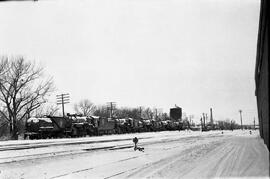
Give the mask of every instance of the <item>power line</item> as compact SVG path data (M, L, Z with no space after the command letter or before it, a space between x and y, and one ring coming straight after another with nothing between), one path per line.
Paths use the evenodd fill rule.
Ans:
M64 104L70 103L69 102L70 97L68 93L64 94L56 95L57 103L57 105L62 105L63 118L65 115L64 108Z

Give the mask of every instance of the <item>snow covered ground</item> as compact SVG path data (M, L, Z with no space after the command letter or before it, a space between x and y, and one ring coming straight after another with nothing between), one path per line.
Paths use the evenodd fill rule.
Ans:
M36 140L8 141L0 142L0 178L58 178L147 178L217 178L238 177L269 178L269 152L261 139L259 138L258 131L250 133L245 131L224 131L223 135L221 131L195 132L182 131L146 133L104 136L70 139ZM134 151L132 141L136 135L139 139L139 146L144 147L145 152Z

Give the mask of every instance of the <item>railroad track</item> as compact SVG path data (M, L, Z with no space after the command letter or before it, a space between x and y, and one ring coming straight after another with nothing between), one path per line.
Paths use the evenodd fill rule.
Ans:
M132 137L126 137L128 138L112 139L104 139L100 140L94 139L89 138L89 140L76 140L72 141L68 139L67 139L64 141L52 141L48 140L40 142L33 142L14 144L0 144L0 151L16 150L20 150L34 148L40 148L54 146L69 145L82 144L86 144L101 143L110 142L125 141L132 140ZM187 138L193 138L198 136L183 136L182 139ZM149 139L154 137L140 137L140 139ZM166 135L162 137L170 137ZM212 134L208 135L211 136L211 135ZM214 135L213 133L212 135ZM178 140L177 138L176 140Z
M119 144L121 145L113 144L115 145L110 145L98 147L86 147L78 149L48 152L35 154L24 155L5 157L0 157L0 165L10 163L20 162L25 161L55 157L59 157L67 155L76 154L81 154L93 151L100 150L119 150L123 149L132 148L135 146L131 144ZM60 143L51 143L51 142L44 144L41 143L33 145L25 144L26 146L22 145L22 144L17 146L17 145L8 146L5 148L1 148L2 151L16 150L31 149L38 148L55 146L64 145L72 145L85 144L102 143L109 142L128 141L132 139L130 138L126 138L124 139L103 140L97 141L80 141L74 142L76 141L70 142ZM140 144L144 146L145 146L158 143L162 143L165 141L163 140L156 140L154 141L141 141ZM145 137L143 138L139 138L142 139L149 139L153 137ZM171 141L175 141L173 140L167 140L167 142Z
M125 144L119 145L116 143L109 145L92 147L86 146L83 147L78 149L68 150L68 149L60 151L46 152L37 153L35 154L23 155L4 157L0 157L0 165L10 163L20 162L23 161L40 159L52 157L59 157L72 154L81 154L86 153L91 151L102 150L117 150L129 148L133 148L134 147L131 142L129 144ZM51 141L32 143L14 144L4 145L0 145L0 151L5 152L3 151L20 150L42 148L48 147L59 146L75 145L86 144L96 144L101 143L112 142L131 141L132 139L131 137L127 137L129 138L113 139L93 140L73 141ZM160 143L167 142L171 142L181 140L185 140L183 141L190 140L194 140L193 136L188 136L184 137L175 139L168 139L167 137L158 139L153 141L154 140L146 141L142 139L150 139L154 137L141 137L140 140L140 144L143 146ZM211 137L209 136L201 136L202 138L207 137Z
M41 159L53 157L58 157L68 155L81 154L86 153L90 151L103 150L117 150L129 148L133 148L135 146L131 145L112 145L110 146L100 147L82 148L83 149L67 150L54 152L50 152L35 154L26 155L20 156L4 157L0 158L0 165L3 164L19 162L31 160Z
M61 142L57 141L53 142L46 142L30 143L18 144L0 145L0 151L17 150L30 149L35 148L39 148L55 146L69 145L84 144L105 143L108 142L128 141L133 139L130 136L129 138L117 139L96 140L78 141L71 141ZM153 137L151 137L143 137L139 139L149 139Z

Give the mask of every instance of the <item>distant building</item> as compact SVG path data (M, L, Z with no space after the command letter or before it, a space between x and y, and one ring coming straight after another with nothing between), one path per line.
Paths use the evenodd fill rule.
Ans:
M259 22L259 26L257 46L257 52L255 72L255 78L256 88L255 93L257 100L258 115L260 130L260 135L263 139L269 150L269 66L268 62L269 58L269 53L268 51L269 47L268 43L269 35L268 33L269 29L269 17L267 13L269 5L268 1L266 0L261 0L260 18Z
M174 108L171 108L170 111L170 118L174 121L180 121L182 118L182 108L178 107Z

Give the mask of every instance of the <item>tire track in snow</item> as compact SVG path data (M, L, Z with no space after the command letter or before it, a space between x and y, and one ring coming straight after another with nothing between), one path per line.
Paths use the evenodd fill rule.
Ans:
M180 158L178 154L176 155L170 156L169 158L165 158L158 161L154 161L148 162L140 166L127 170L121 171L109 176L109 178L115 178L113 177L124 178L146 178L151 176L155 173L160 170L162 170L170 165L175 162L184 158L181 155ZM194 141L200 139L198 140L204 141L205 137L199 136L201 137L197 138L193 137L185 140L184 138L184 142L181 138L181 142L189 143L193 143ZM181 145L176 146L167 148L159 149L161 151L165 150L165 151L184 147ZM177 141L180 142L178 138L178 140L172 139L174 140L168 140L165 142L167 142L168 143ZM140 173L144 171L144 170L148 170L146 172L141 175L137 176L138 171ZM185 150L182 152L185 153L191 149L189 148ZM150 169L152 172L154 167L154 172L150 173L148 169L150 168ZM203 144L201 145L206 146L209 148L208 144ZM131 172L136 173L136 175L135 176L131 174ZM161 143L164 143L165 141L162 141ZM211 144L212 146L212 142L210 142ZM217 142L220 143L220 142L221 141ZM194 148L194 147L195 146L191 147ZM147 173L149 174L144 174Z
M125 159L118 160L118 161L111 162L104 165L104 164L102 165L88 168L77 170L70 172L55 176L49 178L52 179L59 178L74 174L87 171L95 169L100 167L104 167L104 166L113 164L121 162L123 162L134 159L141 157L143 155L139 155L139 156L130 157ZM123 172L118 173L111 176L105 177L107 178L111 178L115 176L119 175L125 172L126 172L128 171L123 171ZM129 171L134 170L137 168L135 168L128 170ZM145 155L149 155L147 154L142 154Z
M109 177L110 178L145 178L153 176L156 173L161 170L171 165L176 162L176 161L181 160L184 158L184 160L189 160L184 156L180 156L177 154L161 160L157 161L153 161L144 163L144 164L137 167L122 171L116 172L113 174L109 176L103 177L105 178ZM177 140L173 139L173 140L162 141L159 143L163 143L165 142L167 143L179 141L178 146L171 147L167 148L157 149L160 150L160 154L166 151L178 148L183 148L182 143L187 144L191 144L192 147L190 147L187 149L182 152L188 154L190 154L187 152L191 149L189 148L194 148L194 145L192 145L195 141L199 140L204 143L202 144L201 144L204 148L208 148L204 151L208 151L208 150L213 147L213 141L211 142L211 147L208 145L209 141L205 141L205 139L209 137L207 136L202 136L195 138L196 137L189 138L182 140L183 138ZM218 142L216 137L214 140L215 145L218 145L216 144L221 142L219 140ZM141 173L143 172L143 174L139 175L136 174ZM128 167L131 164L127 164ZM199 146L197 144L195 147ZM213 139L212 137L211 135L211 139ZM148 171L152 171L152 173L150 172ZM150 144L155 144L153 143L152 143ZM151 153L148 154L151 155ZM143 171L146 170L146 172ZM135 175L132 174L136 173L135 174Z
M192 162L194 161L192 160L199 158L209 151L209 150L213 150L216 147L222 143L220 141L216 141L208 144L204 144L193 146L184 150L177 154L152 163L148 163L132 173L128 174L125 178L152 178L150 177L157 178L163 177L168 178L174 178L177 176L170 176L164 175L164 172L172 170L177 163L180 163L185 167L179 168L178 174L189 170L194 166L190 165L187 165Z
M196 166L191 170L187 173L182 176L184 178L201 178L224 177L264 177L269 176L269 161L267 166L267 160L263 159L260 154L256 152L256 144L259 145L255 138L241 137L236 137L231 139L227 139L225 143L211 152L205 156L205 158L198 162L197 166ZM259 163L262 167L257 167Z
M137 169L139 167L137 167L124 171L120 172L110 176L103 178L106 179L107 179L115 177L125 173L128 172L132 171Z

